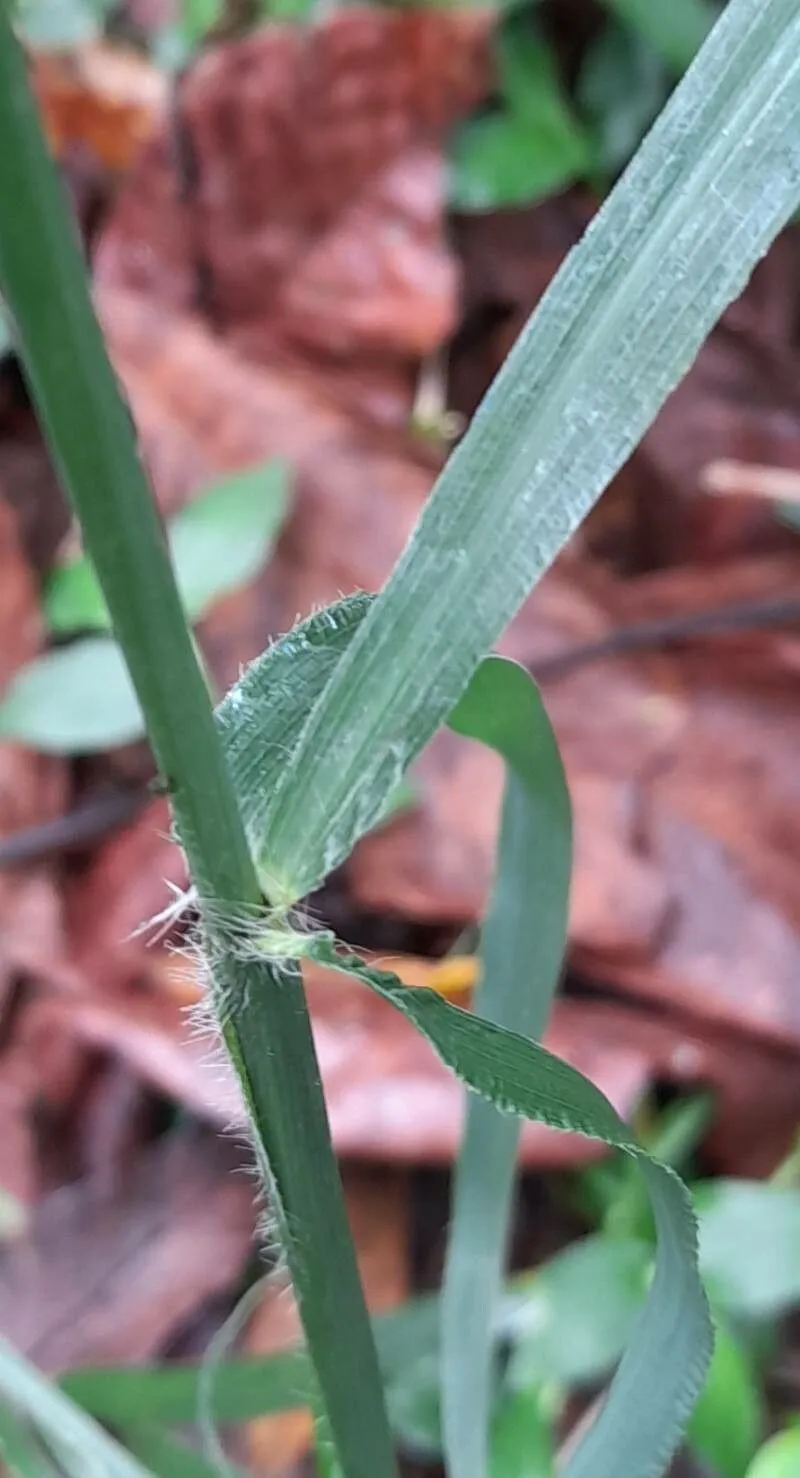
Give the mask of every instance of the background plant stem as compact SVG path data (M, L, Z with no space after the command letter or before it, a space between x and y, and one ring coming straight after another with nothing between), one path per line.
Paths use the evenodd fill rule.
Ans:
M56 464L75 509L139 697L159 766L169 786L177 827L202 904L208 907L205 930L212 969L212 994L225 1041L253 1121L258 1156L269 1182L330 1433L345 1478L389 1478L394 1462L378 1367L331 1142L302 983L296 969L277 976L267 964L246 965L227 956L215 920L262 901L229 773L223 760L208 695L173 577L164 532L137 454L133 424L111 369L89 297L78 238L46 146L6 5L0 13L0 279L25 369Z

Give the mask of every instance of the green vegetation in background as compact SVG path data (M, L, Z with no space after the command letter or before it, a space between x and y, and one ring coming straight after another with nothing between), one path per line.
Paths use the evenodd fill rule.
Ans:
M453 146L451 200L456 209L471 211L530 205L581 180L604 192L631 157L665 102L675 80L690 63L720 11L714 0L599 0L610 17L585 54L573 99L568 97L544 23L531 14L543 10L541 4L518 5L499 23L496 38L496 104L462 127Z
M557 1425L570 1393L590 1393L607 1380L630 1335L648 1287L652 1265L652 1242L602 1229L571 1244L529 1274L519 1275L505 1285L491 1333L503 1357L492 1403L491 1478L506 1478L514 1462L531 1461L536 1478L552 1478ZM797 1455L800 1433L793 1431L758 1450L766 1432L758 1351L777 1319L800 1304L800 1238L796 1235L800 1190L774 1197L772 1185L745 1181L718 1181L699 1187L701 1266L708 1287L717 1287L717 1348L706 1384L689 1426L688 1443L724 1478L797 1478L792 1468L769 1470L766 1461ZM440 1300L428 1295L374 1321L393 1429L406 1452L433 1461L441 1454L439 1386ZM197 1423L202 1381L199 1367L173 1366L157 1369L104 1369L73 1372L62 1379L64 1389L98 1419L125 1430L145 1421L156 1426ZM275 1357L223 1362L213 1379L210 1418L221 1426L298 1405L308 1387L307 1357L298 1352ZM606 1224L621 1225L611 1200Z
M451 199L455 208L472 212L533 203L583 180L603 192L629 160L666 99L673 84L690 63L721 9L718 0L596 0L609 18L587 50L573 98L567 96L555 51L547 37L541 0L498 5L496 100L456 132L451 155ZM36 48L68 49L98 38L115 19L115 0L17 0L18 25L27 42ZM169 70L181 69L230 14L226 0L180 0L177 17L150 40L155 60ZM252 26L271 19L304 23L315 14L314 0L258 0L249 11Z
M450 198L456 209L477 211L525 204L553 193L591 172L593 161L592 142L567 99L559 79L556 59L540 28L526 15L514 15L499 26L496 39L497 89L500 101L499 106L465 124L458 132L452 153Z
M55 754L86 753L127 743L145 734L145 722L121 652L111 633L111 620L90 560L82 555L55 569L45 585L43 608L49 632L60 639L83 632L109 633L85 637L47 652L20 670L0 701L0 735ZM230 475L210 487L171 520L167 534L178 587L187 617L192 623L200 621L216 600L252 579L263 565L286 517L289 505L288 474L284 464L275 461Z

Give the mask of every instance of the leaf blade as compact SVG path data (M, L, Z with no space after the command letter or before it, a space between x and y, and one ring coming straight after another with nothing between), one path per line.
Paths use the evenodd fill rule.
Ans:
M503 659L490 657L482 661L448 725L458 733L487 744L503 757L507 772L495 881L480 944L482 979L472 1006L477 1015L529 1037L539 1038L545 1027L565 949L571 854L571 813L565 778L554 736L536 685L523 669ZM466 1126L453 1184L451 1218L442 1297L442 1410L445 1447L451 1478L482 1478L488 1467L494 1357L492 1329L507 1244L520 1128L519 1121L500 1114L485 1100L469 1098Z
M403 556L351 648L309 715L300 740L278 776L258 858L277 898L298 899L318 884L374 820L386 794L456 703L474 668L640 438L664 399L690 365L703 339L795 206L800 190L800 15L793 0L733 0L624 177L554 281L444 471ZM311 797L306 780L313 767L315 786Z
M355 976L402 1012L421 1031L448 1067L470 1088L504 1111L596 1139L636 1157L648 1188L658 1236L655 1271L649 1293L597 1419L563 1471L562 1478L618 1478L620 1450L626 1454L626 1478L655 1478L677 1445L705 1376L712 1348L711 1326L697 1263L696 1227L688 1192L673 1171L650 1158L635 1141L604 1095L577 1071L532 1042L454 1007L430 990L407 987L389 973L372 969L353 956L340 954L328 938L316 936L311 950L319 963Z

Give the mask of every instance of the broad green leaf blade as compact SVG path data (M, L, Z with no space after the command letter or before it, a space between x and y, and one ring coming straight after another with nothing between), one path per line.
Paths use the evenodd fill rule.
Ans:
M601 0L605 7L642 36L676 72L682 72L688 67L711 30L719 14L720 6L713 0L669 0L668 4L654 4L652 0Z
M441 1419L440 1358L438 1348L420 1352L419 1358L411 1361L387 1387L387 1405L391 1424L401 1449L421 1461L432 1462L438 1460L442 1450Z
M210 486L176 515L169 526L169 540L178 586L189 620L198 621L215 600L253 578L264 563L287 512L289 500L286 466L275 461L245 469ZM56 634L111 629L110 616L91 563L84 554L53 570L44 588L44 611L49 629Z
M687 1431L687 1441L692 1450L721 1478L745 1478L747 1467L757 1450L764 1427L764 1410L757 1377L747 1353L725 1327L718 1324L715 1333L715 1349L705 1384L692 1414Z
M800 1429L794 1429L781 1433L774 1437L761 1449L748 1469L746 1478L796 1478L800 1468Z
M448 724L457 732L487 744L503 758L507 772L495 882L481 938L481 981L472 1007L477 1015L529 1037L541 1037L547 1020L565 949L571 854L571 815L566 783L555 739L536 685L523 669L496 656L482 661ZM450 1230L442 1297L442 1398L445 1453L451 1478L484 1478L487 1469L489 1430L493 1390L493 1327L507 1244L520 1125L482 1099L470 1097L464 1139L454 1179Z
M653 1160L641 1149L604 1095L582 1075L538 1045L448 1004L432 990L407 987L387 972L372 969L353 956L340 953L328 936L316 935L310 950L319 963L355 976L402 1012L425 1036L448 1067L469 1087L505 1112L596 1138L637 1158L649 1192L658 1235L656 1266L649 1294L597 1420L564 1469L562 1478L619 1478L620 1451L625 1451L625 1478L656 1478L678 1442L706 1373L711 1350L711 1327L697 1265L695 1224L687 1191L673 1171Z
M493 1422L489 1465L484 1471L491 1478L554 1478L552 1424L545 1410L546 1404L539 1392L529 1389L507 1393L499 1404Z
M152 1474L118 1444L91 1418L0 1336L0 1399L5 1400L39 1432L69 1478L152 1478Z
M800 11L795 0L733 0L625 175L555 279L441 476L401 560L305 724L302 736L277 773L263 777L272 797L258 859L276 902L300 898L319 883L372 823L400 775L454 707L471 673L643 434L653 417L800 198Z
M469 121L460 131L453 155L450 197L454 207L465 212L477 212L532 204L564 189L588 171L592 157L587 141L567 116L560 125L548 118L538 120L506 112L498 112Z
M169 538L178 586L190 621L198 620L215 600L249 581L258 573L285 518L289 506L288 469L283 462L274 461L251 467L220 480L180 511L170 525Z
M128 743L144 735L144 721L121 651L110 637L91 637L44 654L17 673L0 703L0 737L25 743L41 751L57 754L91 753Z
M719 1179L695 1186L695 1201L699 1222L699 1240L701 1263L713 1300L733 1316L757 1319L776 1317L800 1301L800 1190L751 1181Z

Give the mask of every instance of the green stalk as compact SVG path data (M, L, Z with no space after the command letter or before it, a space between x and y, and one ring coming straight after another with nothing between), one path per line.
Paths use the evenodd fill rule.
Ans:
M136 451L133 424L114 378L89 297L79 243L45 144L19 47L4 5L0 24L0 280L41 422L77 515L140 701L158 763L169 787L177 827L204 910L205 932L211 961L213 1004L253 1122L257 1154L269 1182L319 1388L322 1409L345 1478L387 1478L396 1471L379 1373L332 1146L301 978L293 968L276 975L269 965L246 965L227 956L217 925L238 908L261 905L261 894L227 767L222 756L206 686L196 658L172 572L164 532Z

